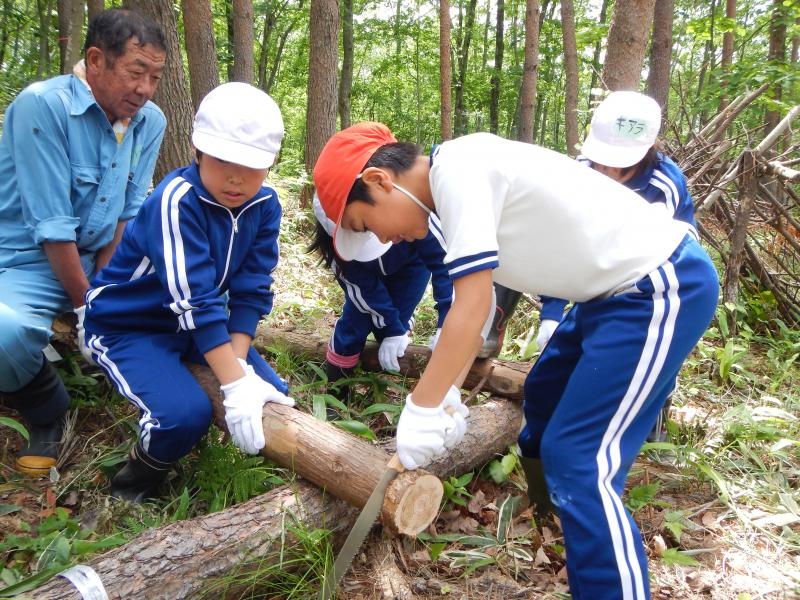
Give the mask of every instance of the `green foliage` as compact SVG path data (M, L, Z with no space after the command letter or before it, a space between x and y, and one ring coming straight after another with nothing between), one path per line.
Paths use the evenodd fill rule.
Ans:
M12 429L16 431L26 440L30 440L30 435L26 427L18 421L9 417L0 416L0 426L4 426Z
M626 496L626 505L631 512L635 512L645 507L662 504L655 499L659 491L661 485L657 482L635 486L629 490Z
M461 506L466 506L468 498L472 497L466 487L472 480L474 476L474 472L468 472L459 477L451 476L446 480L442 481L444 492L442 506L449 504L453 504Z
M516 452L513 448L510 452L499 459L496 459L490 462L488 468L490 477L498 484L501 484L506 481L519 465L519 460Z

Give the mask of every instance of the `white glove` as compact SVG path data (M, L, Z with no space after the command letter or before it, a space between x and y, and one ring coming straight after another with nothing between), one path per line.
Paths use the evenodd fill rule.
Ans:
M559 324L559 321L549 319L541 320L536 339L537 346L540 351L543 350Z
M379 362L384 370L391 371L399 371L400 369L398 358L403 356L407 347L411 341L407 334L392 336L384 338L380 345L378 353Z
M462 403L460 390L454 386L451 386L446 395L441 405L444 410L453 418L456 424L456 428L452 435L451 434L445 442L445 448L452 448L462 439L467 429L466 419L469 415L469 410L467 406Z
M255 371L253 366L247 363L245 359L237 358L237 360L244 371L246 376L251 376L257 378L260 383L259 385L263 384L263 391L266 396L266 402L272 402L291 407L295 407L295 400L279 391L270 383L260 377Z
M435 333L430 339L428 343L429 349L433 352L435 348L438 343L441 333L442 329L438 327Z
M92 365L97 365L90 348L86 345L84 323L86 306L84 305L73 309L77 317L77 325L78 347L81 353L87 362Z
M242 451L249 454L257 454L265 445L263 429L263 405L267 402L274 402L294 407L294 401L278 391L275 387L262 379L252 371L246 372L245 376L220 388L224 395L225 419L234 444Z
M459 440L457 430L458 426L454 418L446 413L443 407L443 403L436 407L421 407L414 404L411 394L409 394L397 425L397 454L405 468L411 470L419 468L427 464L434 458L444 453L446 447L444 443Z

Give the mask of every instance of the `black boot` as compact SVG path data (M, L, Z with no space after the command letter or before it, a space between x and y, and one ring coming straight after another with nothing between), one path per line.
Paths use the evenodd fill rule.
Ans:
M519 456L520 463L526 476L529 500L534 509L537 520L540 522L545 519L548 515L555 512L555 508L551 501L548 493L541 459L531 458Z
M111 480L111 496L123 500L142 505L146 499L157 497L159 488L166 478L172 463L162 462L150 456L137 444L132 450L130 458L126 464Z
M340 399L343 403L348 404L352 398L354 391L352 384L342 382L342 380L349 379L354 376L355 369L340 367L326 361L325 366L325 371L328 381L327 389L328 393ZM327 407L328 420L340 420L342 417L336 409L332 407Z
M667 399L664 405L659 412L656 422L646 441L649 442L666 442L668 438L668 434L666 424L669 418L669 413L672 400L671 394Z
M0 394L2 403L20 413L30 436L27 446L18 453L16 464L19 471L31 476L46 476L57 463L64 427L64 422L69 403L69 396L56 370L48 360L43 357L43 365L39 373L23 388L14 392Z
M479 358L497 357L502 349L506 327L508 321L512 315L521 297L522 293L495 283L494 285L496 297L496 312L487 338L484 342L478 353Z

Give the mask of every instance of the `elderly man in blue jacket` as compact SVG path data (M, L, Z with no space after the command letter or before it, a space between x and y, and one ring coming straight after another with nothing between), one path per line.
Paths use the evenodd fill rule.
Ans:
M44 474L56 463L69 398L62 382L43 352L49 342L53 318L73 309L82 323L85 295L91 275L108 263L127 221L136 214L149 187L166 122L161 110L150 101L164 69L166 52L163 33L153 21L129 10L114 9L101 12L89 23L83 60L76 64L72 73L29 85L7 109L0 147L0 402L20 413L30 433L29 444L17 455L17 468L31 475Z

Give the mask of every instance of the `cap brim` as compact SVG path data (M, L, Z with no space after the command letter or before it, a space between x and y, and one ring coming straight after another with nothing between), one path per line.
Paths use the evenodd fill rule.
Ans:
M392 242L383 243L371 232L359 232L343 229L339 226L336 227L334 238L334 248L337 254L342 260L349 261L355 260L361 262L366 262L377 259L388 251L392 245Z
M629 147L616 145L611 145L600 141L596 138L590 132L583 144L581 148L581 154L594 163L616 168L624 168L637 164L646 154L650 146L642 146L638 145Z
M218 159L255 169L267 169L273 165L276 154L216 136L200 131L195 130L192 135L192 142L195 147L202 152Z

